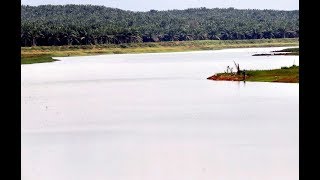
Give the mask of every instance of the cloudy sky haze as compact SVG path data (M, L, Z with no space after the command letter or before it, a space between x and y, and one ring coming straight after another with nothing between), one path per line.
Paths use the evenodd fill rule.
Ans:
M224 8L233 7L239 9L264 9L287 10L299 10L299 0L21 0L21 4L26 5L32 5L34 6L48 4L58 5L59 4L82 4L105 5L103 6L118 8L126 10L139 11L148 11L151 9L161 10L176 9L183 9L199 7L214 8Z

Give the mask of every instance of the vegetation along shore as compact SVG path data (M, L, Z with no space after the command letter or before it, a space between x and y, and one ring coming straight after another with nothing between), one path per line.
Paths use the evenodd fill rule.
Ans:
M267 82L273 82L294 83L299 83L299 66L294 65L290 67L281 67L280 69L264 70L249 70L245 71L245 75L244 73L232 73L228 72L222 73L218 73L214 75L207 78L207 79L211 80L230 81L246 81Z
M162 52L171 52L218 49L227 48L262 47L289 46L297 46L299 35L299 10L286 11L278 10L241 9L229 8L191 8L183 10L163 10L165 11L152 10L145 12L123 10L109 7L92 5L43 5L35 6L21 5L21 63L25 64L55 61L51 57L60 56L74 56L104 54L141 53Z
M21 64L27 64L56 61L52 57L80 56L88 55L107 54L115 54L138 53L172 52L192 51L203 50L208 50L228 48L238 48L261 47L297 46L299 43L298 38L287 38L283 39L262 39L240 40L208 40L186 41L155 42L143 43L135 43L113 44L89 45L82 45L60 46L43 46L21 47Z
M286 11L282 10L234 9L236 8L191 8L183 10L170 10L162 11L152 10L145 12L136 12L101 6L87 5L51 5L27 6L21 5L21 46L25 47L36 46L88 45L109 44L135 43L148 42L186 41L199 40L232 40L255 39L297 38L299 38L299 10Z

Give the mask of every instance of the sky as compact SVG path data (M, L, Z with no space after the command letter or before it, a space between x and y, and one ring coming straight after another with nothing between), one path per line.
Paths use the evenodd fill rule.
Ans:
M66 4L82 4L103 5L109 7L117 8L125 10L138 11L148 11L152 9L158 10L179 9L183 9L200 7L213 8L227 8L232 7L238 9L264 9L287 10L299 10L299 0L21 0L21 4L26 5L30 5L34 6L48 4L58 5L59 4L63 5Z

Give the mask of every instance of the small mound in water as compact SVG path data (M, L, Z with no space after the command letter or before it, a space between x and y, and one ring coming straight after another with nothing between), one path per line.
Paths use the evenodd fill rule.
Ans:
M243 75L226 74L225 74L218 74L211 76L206 79L212 80L229 81L243 81L249 77L250 76L247 76L246 74L245 79Z

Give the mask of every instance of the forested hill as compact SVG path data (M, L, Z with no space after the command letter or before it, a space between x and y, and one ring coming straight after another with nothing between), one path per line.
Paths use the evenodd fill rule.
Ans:
M85 5L55 5L27 6L21 5L21 45L26 46L39 45L37 46L58 45L66 45L93 44L143 42L172 41L200 40L217 39L225 40L230 39L250 39L273 38L288 38L299 37L299 11L257 10L240 10L232 8L222 9L216 8L212 9L202 8L195 8L183 10L175 10L161 11L151 10L147 12L139 12L129 11L101 6Z

